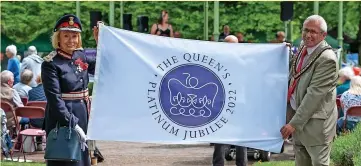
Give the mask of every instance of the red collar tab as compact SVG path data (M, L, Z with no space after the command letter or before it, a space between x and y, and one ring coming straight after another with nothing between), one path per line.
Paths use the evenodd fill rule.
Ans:
M57 51L58 54L67 59L72 59L72 55L69 54L59 49Z

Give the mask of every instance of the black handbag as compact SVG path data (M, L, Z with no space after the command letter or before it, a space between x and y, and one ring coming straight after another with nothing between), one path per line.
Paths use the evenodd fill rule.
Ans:
M69 122L69 126L67 127L61 127L57 124L55 129L51 130L47 137L47 142L44 159L46 160L57 161L77 162L81 160L81 146L80 137L76 130L71 127L71 123L72 119L70 119Z

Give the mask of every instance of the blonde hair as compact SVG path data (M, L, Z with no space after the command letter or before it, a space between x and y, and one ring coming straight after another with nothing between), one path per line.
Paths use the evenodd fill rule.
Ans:
M355 76L351 78L351 82L350 86L349 93L354 94L361 95L361 76Z
M55 31L51 37L51 42L54 49L58 49L60 47L59 44L59 39L60 31L56 31L56 33ZM79 39L77 48L82 48L82 42L81 35L82 34L78 33L78 39Z

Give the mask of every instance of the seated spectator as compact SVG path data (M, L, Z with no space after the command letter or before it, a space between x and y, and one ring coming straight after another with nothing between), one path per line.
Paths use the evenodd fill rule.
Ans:
M354 72L351 67L345 67L339 70L339 85L338 85L336 90L337 94L337 95L341 95L342 94L350 88L350 79L354 76L355 76Z
M0 95L1 99L8 102L15 108L24 106L18 93L14 88L13 90L14 77L13 73L7 70L1 72L1 91ZM25 125L29 124L34 127L41 128L42 128L43 120L44 118L31 119L27 118L18 117L19 124L23 126L22 127L23 129ZM8 114L6 115L7 119L7 126L15 126L15 122L13 121L9 121L13 119L13 114ZM40 138L37 138L37 140L41 140L41 136ZM37 150L42 150L41 148ZM18 148L20 147L15 147Z
M1 147L2 155L4 155L6 157L10 157L11 150L13 145L10 135L8 134L7 125L7 118L5 113L3 109L0 108L1 120Z
M29 90L28 94L29 96L28 101L47 101L44 91L42 82L41 78L41 74L40 72L36 79L37 86ZM33 118L35 119L30 119L30 124L34 127L38 128L42 128L44 120L44 118ZM41 137L37 137L36 139L37 143L37 151L41 151L43 150L42 145L42 139Z
M246 43L246 40L245 42L244 37L242 33L241 32L237 32L236 34L237 40L238 38L238 43Z
M13 105L14 108L18 107L22 107L24 106L19 95L15 89L13 89L14 77L13 73L7 70L5 70L1 72L1 94L0 92L1 99L6 101Z
M346 115L348 109L353 106L361 106L361 78L360 76L356 76L351 79L351 85L350 89L342 94L340 99L341 101L341 105L343 112L344 110L344 115ZM352 130L361 119L361 117L347 116L346 129L351 130ZM337 127L339 133L342 130L345 119L345 117L340 117L337 122Z
M31 89L28 93L29 96L28 101L47 101L44 91L43 85L42 83L41 76L40 73L36 79L37 86Z
M7 70L3 70L5 71L1 72L1 92L0 94L1 100L9 102L14 108L18 107L22 107L24 106L19 95L16 90L12 88L13 86L14 81L14 77L13 73ZM15 121L11 120L14 118L13 115L14 114L7 114L7 121L8 127L12 126L16 126ZM26 123L26 119L22 121L24 122L25 121Z
M20 97L23 97L28 98L28 91L32 89L30 86L30 84L32 80L33 76L33 72L27 69L25 69L21 74L20 82L18 84L14 85L14 89L19 93Z
M175 31L174 34L174 38L182 38L182 36L180 32L179 31Z
M278 31L276 34L276 39L271 41L271 43L281 43L286 42L285 37L285 33L282 31Z

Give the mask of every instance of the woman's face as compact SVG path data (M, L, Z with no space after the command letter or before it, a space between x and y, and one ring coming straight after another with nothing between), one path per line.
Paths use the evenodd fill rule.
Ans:
M60 31L59 36L59 45L60 49L66 52L71 54L75 49L77 49L79 42L79 32L67 31Z
M12 58L14 56L10 51L6 50L6 55L8 58Z
M168 13L165 13L163 16L163 20L166 24L167 23L169 18Z

